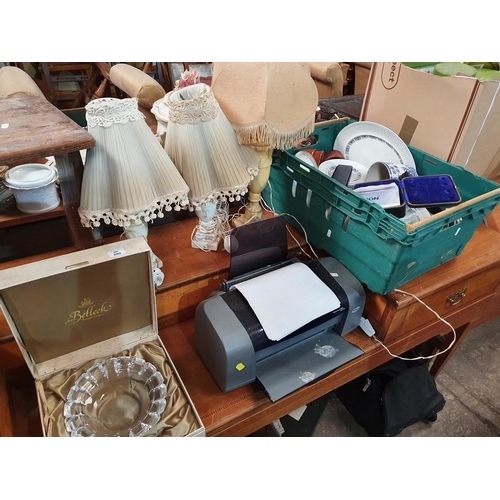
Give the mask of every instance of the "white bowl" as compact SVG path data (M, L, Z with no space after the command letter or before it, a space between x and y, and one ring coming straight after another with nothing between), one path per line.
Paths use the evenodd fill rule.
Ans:
M23 212L33 214L46 212L52 210L58 206L60 202L55 183L58 177L56 169L50 165L33 163L16 166L10 169L6 172L4 182L5 186L11 189L14 195L18 209Z
M321 171L330 177L332 177L336 169L339 164L351 166L352 170L351 176L347 187L352 187L356 184L364 182L366 175L368 171L368 168L362 164L354 161L342 159L331 159L323 162L318 167L320 171Z
M318 166L316 161L313 156L309 153L305 151L298 151L295 155L298 159L311 166L315 168L319 167Z

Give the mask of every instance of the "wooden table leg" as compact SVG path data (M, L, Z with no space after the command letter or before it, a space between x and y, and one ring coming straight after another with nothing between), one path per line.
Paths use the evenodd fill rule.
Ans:
M451 349L445 353L437 356L434 360L429 370L432 376L437 377L444 368L447 363L451 358L465 338L467 333L470 329L470 323L467 324L455 329L457 337L455 342ZM451 343L453 339L453 333L451 332L444 337L444 343L440 349L442 351L448 347Z
M81 224L78 212L78 208L80 204L81 186L83 171L83 164L80 152L73 152L68 154L55 155L55 159L58 171L62 198L71 240L74 247L78 250L89 248L102 244L103 240L100 231L86 228Z
M2 367L0 367L0 414L3 416L0 420L0 437L9 437L13 435L12 428L12 423L10 413L8 395L7 385L5 379L5 375L3 371Z

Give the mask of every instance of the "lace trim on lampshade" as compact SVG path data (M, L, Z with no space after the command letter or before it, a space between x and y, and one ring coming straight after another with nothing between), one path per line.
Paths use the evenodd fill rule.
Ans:
M219 105L210 87L205 84L196 84L167 94L153 109L160 125L167 116L163 146L190 188L189 195L190 208L220 200L229 202L240 199L248 190L248 184L259 173L260 157L252 148L238 144L235 132Z
M106 127L119 123L123 124L132 121L137 121L144 118L143 114L138 109L138 100L134 98L117 99L113 98L101 98L89 102L86 107L86 119L88 127L93 127L97 126Z
M211 203L226 202L240 201L241 197L245 195L248 191L248 187L245 185L228 189L215 189L211 192L201 197L195 198L191 198L189 201L189 211L204 204L206 205ZM258 168L252 171L252 175L255 176L258 174Z
M182 89L169 92L164 98L168 108L168 118L170 122L182 125L189 124L196 124L200 122L208 122L214 120L221 110L210 87L204 84L199 84L194 86L189 86Z
M124 227L164 217L162 211L178 210L188 207L188 186L155 136L147 125L141 113L137 112L137 99L116 100L112 99L103 99L90 102L86 108L96 119L93 126L89 127L89 132L95 140L95 146L87 151L82 181L79 212L82 225L86 227L99 227L101 219L104 223Z
M163 210L170 212L171 210L178 211L187 207L187 202L184 191L161 199L155 200L149 207L139 212L131 214L119 209L106 209L93 211L89 211L78 208L81 223L85 227L99 227L101 224L101 220L106 224L110 224L121 227L127 227L140 224L151 221L157 218L164 218Z

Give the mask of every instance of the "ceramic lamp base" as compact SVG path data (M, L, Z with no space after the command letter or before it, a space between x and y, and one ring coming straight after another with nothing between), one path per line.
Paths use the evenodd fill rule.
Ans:
M142 223L124 228L122 235L129 239L137 237L144 237L147 241L148 229L148 225L146 221L142 221ZM164 275L160 270L161 267L163 267L163 262L156 255L152 250L151 252L151 256L153 272L153 276L156 287L163 283Z
M228 207L224 204L215 202L204 204L194 209L200 221L194 231L191 239L192 247L206 251L217 251L224 233L227 229Z
M262 149L257 151L261 158L258 175L249 183L248 203L243 214L232 219L231 224L234 227L238 227L249 222L262 219L261 194L267 184L270 173L272 158L272 149Z
M208 234L205 232L198 229L192 239L192 248L200 249L206 251L217 251L220 243L221 239L218 235L214 234Z

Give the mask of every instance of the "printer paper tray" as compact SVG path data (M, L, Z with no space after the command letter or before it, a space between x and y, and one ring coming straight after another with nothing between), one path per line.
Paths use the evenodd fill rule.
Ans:
M263 384L270 398L273 402L314 381L352 360L364 354L362 350L352 345L336 333L331 330L318 334L260 361L256 365L256 377Z

